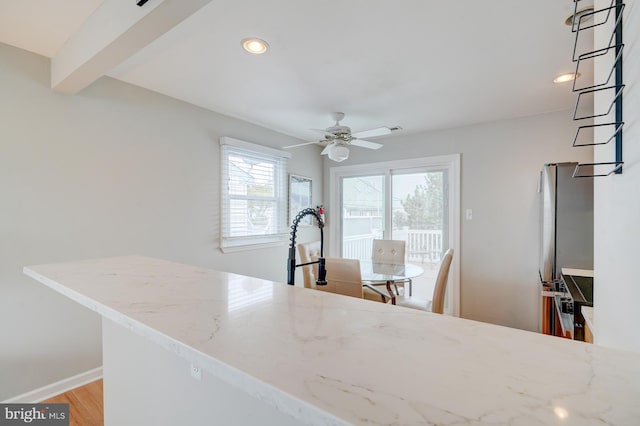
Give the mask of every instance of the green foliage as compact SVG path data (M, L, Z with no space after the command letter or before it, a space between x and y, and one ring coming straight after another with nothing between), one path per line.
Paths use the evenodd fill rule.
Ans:
M401 203L404 209L403 215L400 211L395 214L397 221L396 226L407 226L411 229L442 229L443 225L444 207L444 191L443 172L430 172L425 175L425 183L416 186L413 194L409 194Z

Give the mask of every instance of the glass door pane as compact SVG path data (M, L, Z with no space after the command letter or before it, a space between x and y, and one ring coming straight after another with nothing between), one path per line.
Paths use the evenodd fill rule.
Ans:
M406 241L406 261L420 266L426 271L422 276L413 280L413 295L419 298L430 300L443 253L449 245L448 202L448 174L446 170L412 171L392 170L391 199L391 219L392 224L391 239Z
M363 260L370 260L372 252L372 239L384 238L385 220L385 175L345 177L341 179L341 230L342 234L341 245L341 257Z

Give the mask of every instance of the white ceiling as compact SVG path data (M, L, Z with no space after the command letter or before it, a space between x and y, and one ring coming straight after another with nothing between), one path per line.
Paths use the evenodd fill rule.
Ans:
M480 1L378 0L228 0L206 2L198 11L169 30L138 51L104 69L103 74L216 111L311 141L318 135L309 128L323 128L333 124L329 116L333 110L347 113L343 124L350 126L354 132L380 126L403 126L403 134L530 115L571 108L576 100L569 83L558 85L551 83L555 75L575 69L570 59L574 37L564 22L573 10L573 0L549 0L525 1L503 0ZM66 42L101 5L103 0L0 0L0 41L53 58ZM255 56L242 51L240 40L254 35L268 41L271 48L265 55ZM146 7L156 7L163 0L150 0ZM590 71L585 69L584 82L593 78ZM592 43L586 36L582 42ZM129 0L134 8L136 0Z

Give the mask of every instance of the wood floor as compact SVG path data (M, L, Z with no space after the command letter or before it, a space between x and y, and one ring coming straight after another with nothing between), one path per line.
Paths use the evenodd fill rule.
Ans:
M44 403L68 403L70 414L70 426L104 426L103 405L103 383L101 379L80 387L69 391L57 396L41 402Z

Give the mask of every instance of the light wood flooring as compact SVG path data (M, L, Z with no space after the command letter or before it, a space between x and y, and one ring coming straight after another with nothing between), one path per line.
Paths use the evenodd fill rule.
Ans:
M70 415L70 426L104 426L103 405L103 380L98 380L64 393L44 401L41 403L68 403Z

